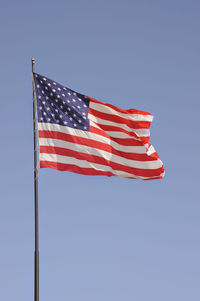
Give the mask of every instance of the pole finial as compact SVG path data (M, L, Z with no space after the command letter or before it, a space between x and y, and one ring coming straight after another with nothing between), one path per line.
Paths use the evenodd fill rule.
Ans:
M32 74L34 71L35 58L33 57L32 57Z

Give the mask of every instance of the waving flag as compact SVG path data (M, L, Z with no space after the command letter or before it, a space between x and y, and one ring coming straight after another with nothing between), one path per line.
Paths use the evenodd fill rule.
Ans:
M56 82L41 75L34 73L34 78L36 91L37 101L38 132L40 149L40 168L51 168L63 171L69 171L81 174L90 175L97 175L114 176L145 180L162 178L164 175L163 163L159 158L153 147L149 142L150 131L149 129L154 116L149 113L133 109L125 110L121 109L109 104L105 104L90 97L83 95L63 86Z

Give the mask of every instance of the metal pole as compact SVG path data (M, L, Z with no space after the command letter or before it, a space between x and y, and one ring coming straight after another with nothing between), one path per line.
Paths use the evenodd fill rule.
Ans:
M36 59L32 58L32 74L33 94L33 119L34 139L34 191L35 219L35 242L34 263L34 301L39 301L39 240L38 221L38 179L37 158L37 151L36 124L36 96L34 78L33 74L34 72L34 68L35 60Z

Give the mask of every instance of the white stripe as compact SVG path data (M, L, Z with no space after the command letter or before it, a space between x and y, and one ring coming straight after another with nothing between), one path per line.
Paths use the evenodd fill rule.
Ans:
M151 156L150 155L156 152L153 146L151 144L147 152L147 155Z
M134 137L127 134L127 133L115 131L106 131L106 132L110 137L117 138L129 138L129 139L133 138L134 140Z
M111 137L116 138L127 138L131 139L130 138L141 142L141 138L136 138L136 137L131 135L131 132L133 135L133 132L129 131L128 133L113 131L108 131L102 130L102 129L99 125L92 121L90 121L90 125L93 127L95 127L101 130L102 131L103 131ZM130 136L129 134L130 132Z
M91 147L83 145L81 145L70 142L63 141L55 139L45 138L39 138L39 142L40 146L53 146L72 150L74 151L97 156L101 158L103 158L114 163L116 163L129 167L143 169L155 169L160 168L162 167L162 163L159 159L154 161L143 161L133 160L127 159L117 155L101 150Z
M117 138L133 138L134 140L134 137L128 134L123 132L113 131L105 131L110 137ZM147 137L150 135L142 135L138 134L141 132L138 130L136 131L138 132L134 131L137 135L138 136L143 137ZM141 142L141 137L140 140Z
M146 147L144 146L127 146L121 145L118 143L109 139L109 138L93 133L87 132L89 131L84 131L76 129L71 128L66 126L56 125L58 124L44 123L38 123L38 129L41 130L54 131L64 133L71 135L88 139L100 142L110 146L119 151L121 151L131 153L139 153L141 154L146 153Z
M117 116L115 115L117 115L120 117L128 119L134 121L147 121L152 122L153 118L153 116L149 114L150 115L145 115L133 113L134 114L128 113L122 113L118 111L113 108L111 108L105 104L101 104L94 102L91 99L90 104L90 108L96 110L100 112L109 114Z
M40 161L47 161L59 163L64 164L70 164L75 165L82 168L91 168L98 171L106 172L110 172L119 177L129 177L141 179L148 179L153 177L148 177L136 176L132 174L126 172L115 170L114 170L109 166L89 162L84 160L80 160L75 158L58 155L54 154L50 154L40 153Z
M93 115L89 113L88 116L89 120L90 120L97 123L98 124L108 125L115 126L119 127L126 130L126 131L130 131L134 132L137 136L142 137L146 137L150 136L150 130L145 128L141 129L135 129L131 128L125 124L122 124L106 120L100 118Z

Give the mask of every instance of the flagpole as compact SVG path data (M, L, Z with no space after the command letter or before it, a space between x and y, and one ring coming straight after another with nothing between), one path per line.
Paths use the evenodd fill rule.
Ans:
M38 217L38 179L37 158L37 150L36 123L36 96L34 78L33 74L34 72L34 68L35 60L36 59L32 58L32 75L33 95L33 121L34 141L34 199L35 219L35 241L34 262L34 301L39 301L39 236Z

